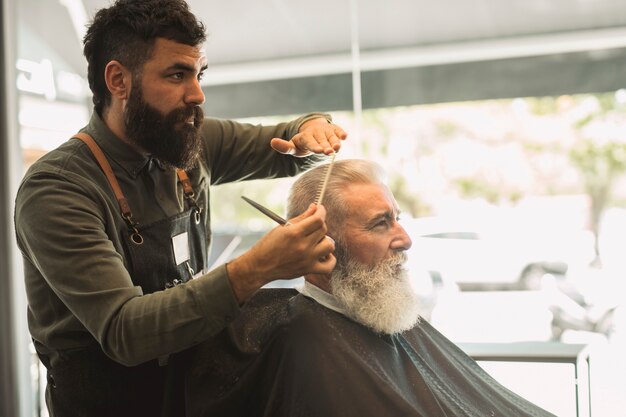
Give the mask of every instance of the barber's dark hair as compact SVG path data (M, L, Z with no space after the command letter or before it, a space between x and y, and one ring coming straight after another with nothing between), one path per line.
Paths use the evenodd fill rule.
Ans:
M107 64L115 59L132 71L134 76L138 74L143 65L151 56L156 38L163 38L192 46L198 46L206 40L205 26L191 13L185 0L117 0L111 7L101 9L97 12L84 37L84 54L88 62L88 82L93 95L93 101L97 114L102 115L103 108L110 104L111 96L104 79L104 71Z

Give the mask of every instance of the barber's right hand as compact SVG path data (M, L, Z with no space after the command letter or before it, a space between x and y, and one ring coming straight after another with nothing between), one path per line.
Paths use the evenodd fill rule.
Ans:
M228 264L227 269L231 285L239 302L243 302L259 288L269 282L279 279L293 279L310 273L321 274L329 274L335 266L336 260L332 253L335 248L335 243L330 237L326 236L327 228L325 222L326 211L324 207L311 204L305 212L289 221L288 225L276 227L262 238L248 251Z

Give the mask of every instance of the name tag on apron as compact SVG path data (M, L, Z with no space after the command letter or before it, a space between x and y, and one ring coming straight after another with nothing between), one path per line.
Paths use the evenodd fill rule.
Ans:
M172 245L174 254L174 258L177 265L179 265L189 260L190 258L190 254L188 237L188 233L185 232L172 237Z

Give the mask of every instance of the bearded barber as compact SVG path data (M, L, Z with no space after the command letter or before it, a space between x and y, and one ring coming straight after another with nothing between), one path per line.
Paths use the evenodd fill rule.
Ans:
M239 306L259 288L272 280L294 278L309 273L329 274L335 264L333 241L326 239L325 208L312 206L302 215L290 220L291 226L274 228L246 253L231 262L208 272L207 258L210 239L209 186L234 181L295 175L320 161L312 153L327 154L338 150L346 132L330 123L327 114L312 114L288 123L265 127L203 117L201 106L205 99L199 83L207 62L202 50L206 30L182 0L120 0L96 14L83 41L90 87L93 93L94 111L89 124L74 137L36 162L25 175L17 196L15 216L17 240L24 259L29 328L38 354L48 371L46 401L52 416L138 416L183 415L178 394L182 391L181 369L185 366L182 352L219 331L239 314Z

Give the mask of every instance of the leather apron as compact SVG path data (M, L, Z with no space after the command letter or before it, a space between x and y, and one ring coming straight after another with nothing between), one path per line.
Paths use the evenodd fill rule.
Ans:
M184 416L184 379L182 375L190 350L130 367L124 366L108 358L94 338L94 344L87 348L58 352L61 359L52 368L46 355L39 355L48 370L48 384L46 390L46 401L52 417L143 416ZM121 214L127 226L124 238L126 254L133 283L142 287L143 293L148 294L183 284L207 268L208 240L205 225L206 210L197 200L185 171L179 170L177 174L185 192L186 208L182 213L148 225L141 225L135 219L106 158L98 146L88 134L80 133L74 136L87 144L105 173L120 205ZM175 241L184 248L182 260L180 254L176 254Z

